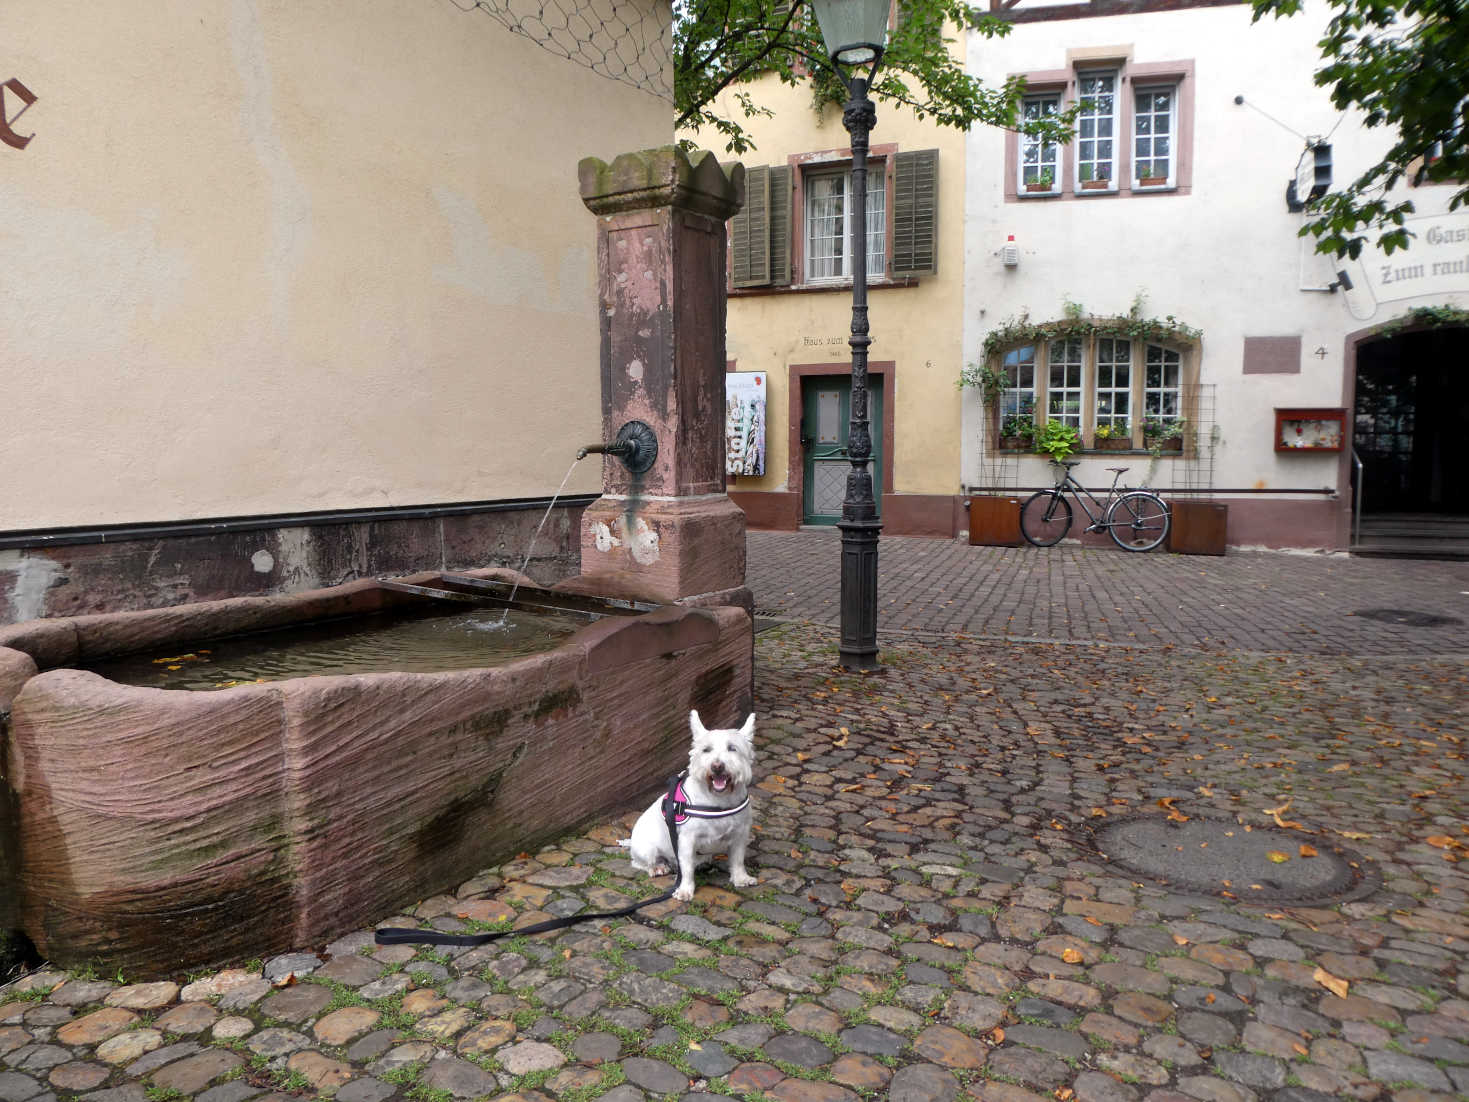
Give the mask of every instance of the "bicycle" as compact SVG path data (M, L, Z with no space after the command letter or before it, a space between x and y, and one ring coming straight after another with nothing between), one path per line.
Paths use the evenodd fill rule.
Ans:
M1059 461L1062 473L1053 489L1036 493L1022 504L1020 518L1021 533L1028 542L1037 547L1049 547L1059 542L1070 529L1074 513L1064 494L1068 491L1088 517L1087 532L1106 530L1117 545L1125 550L1143 552L1157 547L1167 537L1171 523L1171 510L1157 494L1145 489L1133 490L1119 484L1121 476L1129 467L1110 467L1115 476L1105 502L1099 500L1073 477L1071 471L1080 461ZM1088 502L1098 510L1095 514Z

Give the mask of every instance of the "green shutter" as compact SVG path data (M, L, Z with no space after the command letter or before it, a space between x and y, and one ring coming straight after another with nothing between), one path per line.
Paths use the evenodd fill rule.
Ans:
M764 166L747 168L745 205L731 221L731 283L734 288L768 285L771 280L769 226L770 169Z
M769 242L770 284L777 286L789 285L791 281L791 233L792 171L789 165L770 167L769 198Z
M936 222L938 149L899 152L895 157L893 226L894 232L892 271L894 277L936 274Z

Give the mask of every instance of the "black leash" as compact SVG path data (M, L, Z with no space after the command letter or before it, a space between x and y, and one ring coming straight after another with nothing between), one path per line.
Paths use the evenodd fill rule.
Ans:
M738 813L748 805L748 798L737 807L729 809L713 808L690 804L682 798L682 785L685 773L670 778L662 803L663 816L673 848L673 885L661 895L639 901L617 910L576 915L549 920L524 927L484 933L462 934L411 928L380 928L375 933L375 942L380 945L417 944L460 946L478 946L512 935L528 936L563 928L589 921L623 917L643 908L672 898L681 876L678 858L678 819L690 815L707 818L722 817Z

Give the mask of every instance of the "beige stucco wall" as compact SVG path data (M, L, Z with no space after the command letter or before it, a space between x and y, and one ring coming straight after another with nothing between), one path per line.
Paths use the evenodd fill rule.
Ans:
M895 399L894 492L949 495L958 491L960 414L955 382L961 369L964 134L916 119L912 112L878 100L872 148L896 143L900 151L939 148L937 276L922 277L917 287L869 287L870 361L894 361L895 384L886 397ZM739 371L769 371L766 476L740 476L729 488L739 491L789 490L787 474L791 458L788 440L789 366L850 362L851 289L846 285L812 292L734 295L728 310L728 355ZM758 147L740 158L746 165L786 164L788 155L848 148L850 140L835 106L817 115L808 86L788 87L769 77L753 87L755 101L774 112L771 118L741 119ZM691 135L717 149L712 135ZM739 107L726 99L723 109L734 114Z
M159 0L148 5L12 0L0 6L0 81L17 78L38 98L15 128L35 137L23 151L0 145L0 357L5 385L6 432L0 434L0 530L537 496L556 489L579 444L596 437L600 417L593 219L578 200L577 160L668 143L673 113L667 101L546 52L479 12L404 0ZM598 490L599 468L583 463L567 489ZM668 4L644 0L649 19L668 19Z

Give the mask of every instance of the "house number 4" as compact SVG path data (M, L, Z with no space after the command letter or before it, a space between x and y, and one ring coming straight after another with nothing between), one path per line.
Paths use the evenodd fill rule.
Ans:
M12 126L37 99L18 79L13 78L0 84L0 142L18 150L23 150L35 135L20 136ZM11 111L11 98L18 101L20 105L18 110Z

